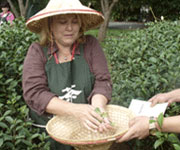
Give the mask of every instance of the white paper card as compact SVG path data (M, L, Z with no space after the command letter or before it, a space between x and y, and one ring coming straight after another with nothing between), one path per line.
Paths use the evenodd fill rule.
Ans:
M151 116L158 117L158 116L162 111L163 115L168 105L168 103L163 103L157 104L153 107L151 107L151 102L134 99L132 99L132 100L129 106L129 109L135 113L135 115L140 116L146 116L150 117Z

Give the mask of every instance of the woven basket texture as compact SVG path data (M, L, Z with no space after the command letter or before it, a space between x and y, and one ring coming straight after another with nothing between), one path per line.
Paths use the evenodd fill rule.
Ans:
M106 109L109 118L114 125L113 125L112 129L102 133L98 132L93 132L87 129L83 126L80 123L77 119L70 116L56 116L51 119L46 125L46 129L48 133L52 138L61 143L71 145L77 150L108 150L109 148L115 140L123 135L128 129L128 124L129 120L133 118L133 113L128 109L124 107L115 105L107 105Z

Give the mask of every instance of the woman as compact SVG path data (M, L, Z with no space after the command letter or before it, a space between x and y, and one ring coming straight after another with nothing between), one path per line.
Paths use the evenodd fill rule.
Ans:
M10 11L10 7L8 1L7 3L6 1L1 4L2 13L0 13L0 25L4 24L2 23L10 22L11 25L13 20L14 20L14 16L12 12Z
M30 18L27 22L27 26L31 31L40 34L40 43L34 43L30 46L24 62L23 73L23 93L25 101L31 109L30 115L33 120L35 120L35 125L42 128L53 115L70 115L76 117L85 127L94 132L102 132L107 130L111 127L107 118L103 118L95 112L95 108L99 107L103 113L105 111L105 107L111 98L112 86L106 60L102 50L97 40L93 37L89 35L84 36L84 32L92 28L96 27L103 22L104 18L100 13L83 5L77 0L50 0L46 8L42 10ZM50 147L53 149L71 149L71 147L59 144L53 144L54 141L50 143L56 147Z
M157 123L158 122L152 123L151 124L149 120L154 119L152 118L147 117L143 116L141 116L133 119L129 122L129 127L130 127L128 131L122 138L118 140L118 142L122 142L130 140L134 138L142 139L148 136L150 132L149 131L153 129L158 130L163 132L167 132L180 133L180 116L165 117L163 121L162 128L159 127ZM180 102L180 89L178 89L165 93L161 93L156 95L152 97L149 101L152 102L152 107L158 103L161 103L168 102L169 105L174 102ZM157 118L154 118L155 122Z

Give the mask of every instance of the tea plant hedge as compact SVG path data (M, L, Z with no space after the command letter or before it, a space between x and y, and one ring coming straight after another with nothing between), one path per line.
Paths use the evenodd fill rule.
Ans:
M167 21L162 21L164 22L152 23L147 24L145 29L141 30L137 30L129 32L123 32L115 38L113 36L109 36L103 44L109 63L113 84L113 92L112 103L128 107L130 101L134 98L143 100L147 100L153 96L158 93L167 92L176 88L180 87L180 21L171 22ZM133 148L134 149L143 150L147 149L150 150L155 148L161 148L165 150L171 150L175 149L172 144L179 144L180 149L180 143L178 140L176 135L172 134L164 134L158 133L157 138L158 139L149 137L145 140L137 141ZM176 105L167 111L166 116L180 114L180 109L179 105ZM175 143L169 139L174 139L172 138L177 139ZM152 146L155 141L154 147Z
M113 103L122 104L120 105L128 106L132 98L136 98L146 100L152 96L160 92L166 92L173 89L179 85L180 81L180 43L180 25L179 21L173 22L163 21L165 22L151 23L147 24L145 29L141 29L130 32L123 32L119 36L115 38L111 36L107 38L104 44L104 48L106 52L109 62L110 69L111 71L114 90L113 93Z
M47 150L50 144L45 142L47 135L44 133L39 135L39 129L31 128L32 122L27 120L28 109L24 102L22 95L22 90L21 81L23 62L25 56L28 48L32 41L38 40L36 36L28 31L25 27L25 23L23 19L19 19L21 20L16 20L13 26L8 25L0 26L0 150L34 150L40 149Z
M108 61L113 83L113 90L112 103L125 106L128 106L132 98L136 98L146 100L155 94L161 92L165 92L177 88L180 84L179 74L180 72L180 48L179 44L180 40L180 25L178 21L173 22L163 21L165 22L149 23L145 29L141 30L136 30L129 32L123 32L116 36L109 34L103 45ZM39 129L31 127L32 123L31 121L27 119L29 109L24 102L22 95L22 89L21 80L23 63L28 47L32 42L37 40L37 36L28 31L25 26L25 21L22 19L17 19L13 26L8 25L0 26L0 149L7 150L36 150L38 149L49 150L49 143L46 143L47 136L46 133L40 133ZM139 141L137 140L130 142L134 149L138 150L147 149L149 150L161 147L161 149L168 150L172 149L179 144L177 140L175 142L169 139L177 139L176 135L172 134L159 134L157 137L148 137L147 139ZM169 111L168 115L174 115L180 112L179 106L175 104ZM155 148L151 147L155 142ZM169 149L166 148L168 144Z

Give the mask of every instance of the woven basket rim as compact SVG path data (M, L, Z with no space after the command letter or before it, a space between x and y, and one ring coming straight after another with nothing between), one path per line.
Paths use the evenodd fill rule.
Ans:
M114 141L122 137L128 130L125 130L125 131L120 134L122 135L116 135L118 136L112 135L114 136L109 136L107 140L107 136L106 138L104 138L94 141L89 141L91 140L87 141L83 140L85 141L78 140L80 141L73 140L69 140L63 139L62 138L60 139L55 136L52 136L50 133L50 137L57 140L58 141L65 144L76 145L82 145L93 144L97 144L106 143L112 141Z
M62 138L57 137L56 135L52 135L48 128L50 123L58 117L59 116L55 116L50 120L49 121L46 126L46 129L51 138L52 138L60 142L65 144L76 145L80 145L95 144L108 143L106 142L114 141L122 137L128 130L129 129L124 130L113 135L98 139L94 141L95 140L78 140L78 141L73 139L69 139L61 137ZM122 106L109 104L109 105L106 106L113 109L114 108L118 108L120 111L120 109L124 111L128 114L133 118L135 116L133 112L127 108Z

